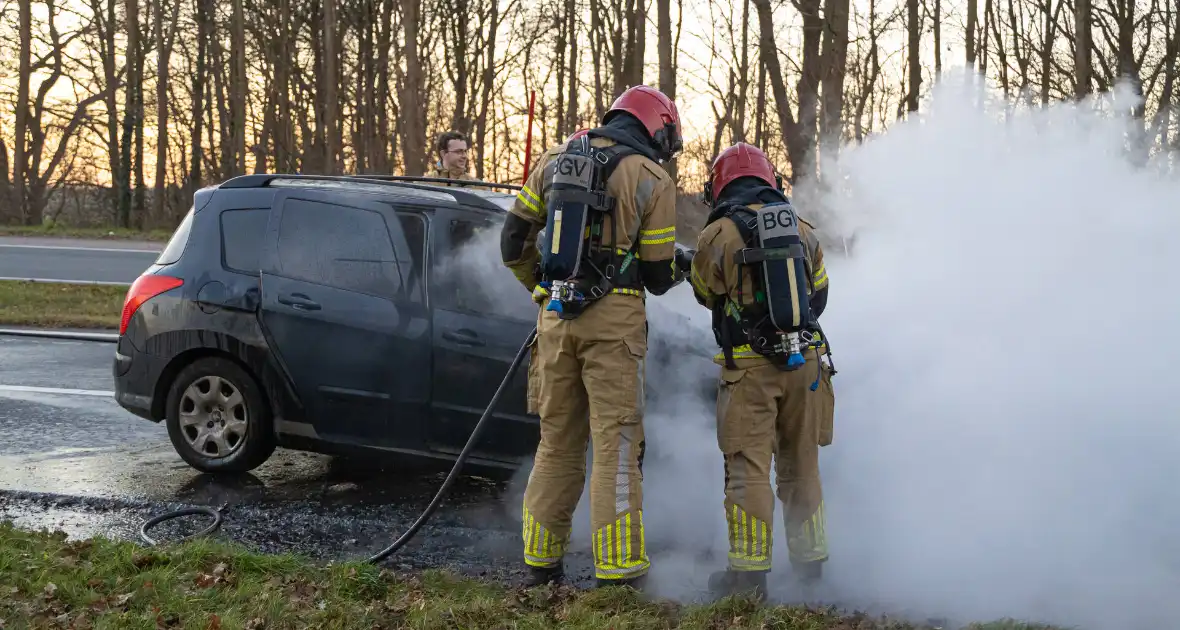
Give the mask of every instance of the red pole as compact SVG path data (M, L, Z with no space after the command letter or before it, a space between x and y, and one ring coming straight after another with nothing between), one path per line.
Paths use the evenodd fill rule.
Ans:
M530 95L528 119L528 125L526 139L526 150L524 164L524 176L522 180L522 185L527 181L531 164L531 147L532 133L535 99L535 91L531 91Z

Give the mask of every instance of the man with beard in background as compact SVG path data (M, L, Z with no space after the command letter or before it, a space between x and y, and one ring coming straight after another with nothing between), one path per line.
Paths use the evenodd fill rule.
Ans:
M604 115L601 125L545 154L533 170L504 223L501 244L503 262L544 307L539 316L535 356L536 400L541 422L541 438L525 492L522 531L529 586L561 581L573 512L585 485L585 449L592 436L593 464L590 495L593 553L598 585L628 585L639 588L650 567L642 518L643 405L647 327L644 290L660 296L684 279L684 267L676 265L675 232L675 184L659 163L671 159L682 146L679 116L675 105L665 94L645 85L625 90Z
M720 153L712 164L705 195L712 208L691 265L691 281L697 301L713 312L714 331L722 351L714 359L721 367L717 406L717 433L725 471L725 509L729 539L728 569L710 576L710 589L719 595L751 590L764 599L766 592L766 574L770 571L774 498L769 481L772 458L775 462L778 497L784 504L788 551L794 574L806 583L819 579L828 556L818 458L822 422L821 393L810 390L824 368L817 347L791 348L775 323L784 315L770 310L784 299L804 327L815 322L826 306L829 285L821 248L810 225L798 219L781 189L773 166L761 149L739 142ZM773 277L758 256L784 254L783 250L760 249L760 224L768 217L798 234L796 242L786 250L794 259L780 267L790 271ZM799 335L816 346L822 343L814 327ZM798 300L800 285L806 285L807 299Z

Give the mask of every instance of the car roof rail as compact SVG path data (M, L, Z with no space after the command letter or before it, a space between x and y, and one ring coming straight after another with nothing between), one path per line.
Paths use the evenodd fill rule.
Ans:
M502 213L506 212L505 208L497 205L481 195L459 188L437 186L421 180L436 179L434 178L412 178L405 180L388 180L389 176L357 175L341 176L350 180L391 185L406 189L420 190L434 192L443 192L453 196L458 203ZM441 181L460 181L458 180L437 180ZM496 186L502 185L492 184Z
M217 188L228 189L257 188L266 187L276 179L333 182L352 182L388 186L392 192L396 190L441 193L450 197L461 205L471 206L500 213L506 212L504 208L477 194L458 188L447 188L423 184L430 181L471 183L466 180L452 180L437 178L423 178L375 175L327 175L305 174L283 174L255 174L238 176L225 181ZM521 188L513 185L476 182L490 187Z
M405 182L428 183L440 183L457 184L461 186L486 188L490 188L494 189L499 188L510 190L519 191L523 189L522 185L495 183L478 180L464 180L448 178L443 178L419 176L406 176L371 174L365 174L354 176L386 181Z

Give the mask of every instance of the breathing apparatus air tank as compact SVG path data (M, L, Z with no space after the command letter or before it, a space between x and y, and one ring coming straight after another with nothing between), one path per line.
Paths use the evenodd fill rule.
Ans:
M787 355L787 369L796 369L806 362L801 350L807 345L802 341L801 334L811 322L808 293L807 256L798 228L798 219L791 204L787 202L768 205L756 210L756 227L759 250L740 250L739 256L744 254L742 262L747 264L760 262L770 320L780 333L781 344Z

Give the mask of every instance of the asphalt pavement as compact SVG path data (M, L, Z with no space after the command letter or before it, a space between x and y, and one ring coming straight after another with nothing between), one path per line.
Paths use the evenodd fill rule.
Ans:
M0 279L35 279L45 281L90 282L120 284L131 284L159 255L163 244L149 242L48 238L0 237Z

